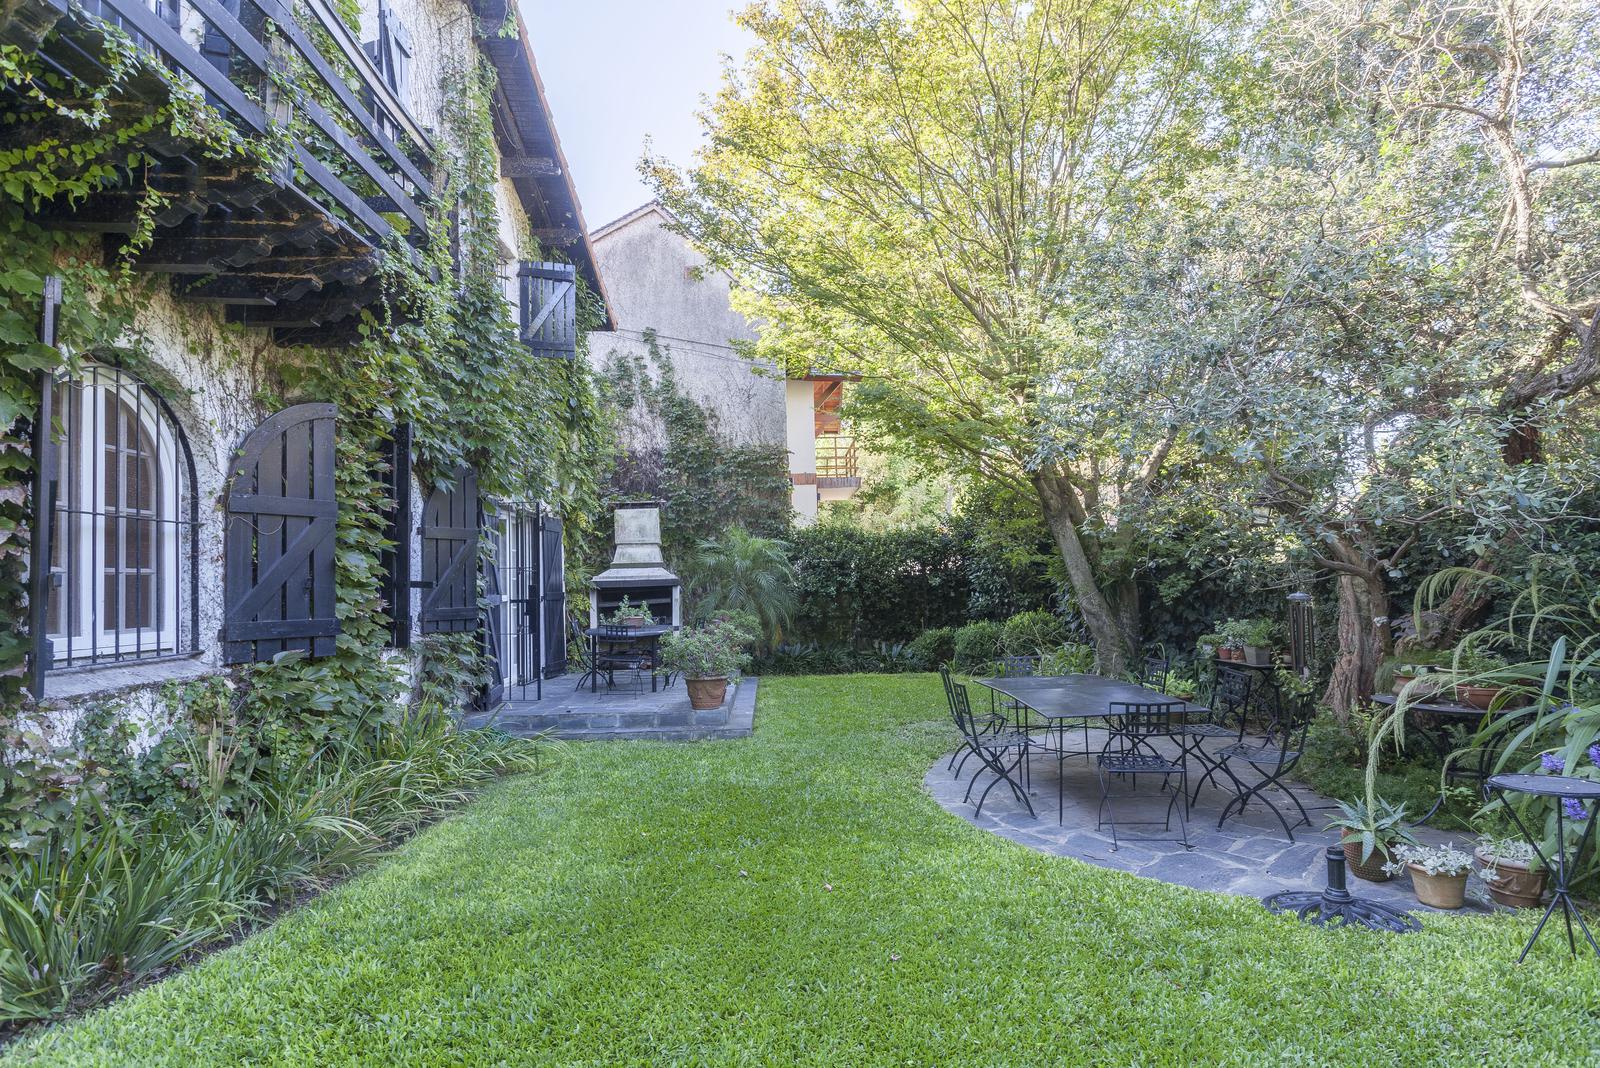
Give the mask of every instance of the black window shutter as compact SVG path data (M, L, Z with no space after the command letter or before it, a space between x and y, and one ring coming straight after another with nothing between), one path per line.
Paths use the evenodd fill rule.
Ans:
M576 278L575 266L559 263L524 261L519 266L519 321L522 341L538 355L574 359L577 349Z
M421 533L423 599L420 614L422 634L467 632L478 628L481 611L478 602L480 515L476 472L468 466L459 470L452 484L434 489L424 505Z
M543 664L545 678L551 678L564 674L567 669L568 643L564 562L563 527L561 518L548 515L540 515L540 586L539 599L543 616L544 651Z
M225 542L225 616L222 637L225 663L260 662L288 650L302 650L315 657L332 654L339 629L335 606L335 406L327 402L294 406L269 417L246 438L230 469Z
M397 650L410 647L412 634L411 566L412 562L411 516L412 504L412 425L406 422L398 424L386 448L387 470L383 477L384 491L390 503L385 514L385 538L393 544L380 555L383 593L391 616L391 646Z

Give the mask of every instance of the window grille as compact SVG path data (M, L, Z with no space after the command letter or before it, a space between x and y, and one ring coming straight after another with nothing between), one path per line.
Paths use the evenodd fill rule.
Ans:
M157 392L124 369L91 363L77 379L57 379L52 386L53 434L47 464L50 523L50 578L42 622L50 644L50 668L56 670L185 655L198 650L197 615L198 518L194 467L188 444L169 406Z

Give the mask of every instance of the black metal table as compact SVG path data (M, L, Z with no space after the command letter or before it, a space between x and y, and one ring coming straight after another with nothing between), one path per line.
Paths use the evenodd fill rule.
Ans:
M1570 870L1580 866L1583 854L1594 838L1596 821L1600 816L1600 782L1569 776L1541 774L1503 774L1489 777L1484 784L1485 794L1496 793L1516 826L1545 868L1554 874L1552 900L1518 958L1521 964L1559 904L1563 912L1571 954L1576 957L1576 943L1573 919L1599 958L1600 948L1570 897L1568 882ZM1556 802L1556 856L1554 866L1505 797L1509 792L1550 798ZM1566 845L1566 821L1570 818L1585 823L1569 866ZM1582 815L1570 813L1567 807L1570 800Z
M609 634L606 627L587 627L583 632L589 639L591 664L598 664L599 646L602 640L611 643L642 643L646 645L652 667L660 667L659 643L662 636L677 631L677 627L667 624L654 624L636 628L624 628L625 632L619 635L613 628ZM597 692L599 671L591 671L591 692ZM651 693L657 692L656 674L651 674Z
M1490 765L1496 753L1494 738L1520 723L1534 709L1530 708L1503 709L1492 712L1475 706L1443 701L1409 701L1406 711L1431 716L1440 722L1451 721L1466 723L1494 719L1494 733L1474 748L1478 759L1474 767L1458 767L1452 762L1449 742L1442 731L1422 731L1423 735L1434 748L1441 763L1442 778L1451 781L1466 779L1482 784L1490 777ZM1435 816L1446 799L1443 788L1427 814L1416 821L1416 825L1425 825ZM1397 695L1381 694L1371 698L1373 704L1392 709L1398 702Z

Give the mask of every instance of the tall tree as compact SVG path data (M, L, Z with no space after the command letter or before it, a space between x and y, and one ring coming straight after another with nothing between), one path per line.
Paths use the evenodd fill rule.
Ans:
M968 473L1025 490L1035 497L1064 561L1077 606L1108 668L1119 668L1136 650L1140 621L1129 510L1160 489L1162 472L1183 435L1182 380L1205 369L1190 351L1128 350L1119 338L1116 301L1128 242L1161 233L1152 208L1170 209L1189 174L1227 144L1232 110L1248 88L1236 38L1245 5L1224 0L771 0L740 17L758 42L706 114L709 144L688 175L657 161L647 165L661 195L714 262L736 274L742 310L764 322L759 349L795 368L828 363L866 376L856 395L856 420Z

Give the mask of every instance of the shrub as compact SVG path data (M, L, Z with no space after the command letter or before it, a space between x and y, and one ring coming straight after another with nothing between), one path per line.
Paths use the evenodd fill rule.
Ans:
M1003 624L999 648L1006 654L1014 656L1034 656L1043 654L1062 645L1066 637L1066 628L1058 617L1045 610L1032 610L1015 614Z
M939 627L924 632L907 645L906 654L916 670L933 670L954 660L956 627Z
M982 670L998 658L1002 633L1001 625L992 621L978 621L965 625L956 631L954 641L954 665L957 670L969 673Z
M780 641L797 605L797 577L788 557L788 546L783 541L754 535L735 525L714 538L701 540L691 566L690 601L696 619L706 619L718 613L738 612L750 615L757 623L760 635L773 642Z
M719 620L705 626L688 628L664 637L661 644L663 664L690 679L729 678L736 676L750 661L745 649L750 636L737 622Z
M1038 675L1093 674L1095 665L1095 654L1093 646L1085 643L1071 643L1049 651L1041 655L1037 670Z

